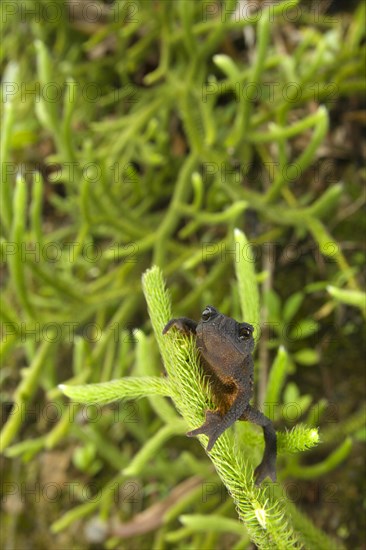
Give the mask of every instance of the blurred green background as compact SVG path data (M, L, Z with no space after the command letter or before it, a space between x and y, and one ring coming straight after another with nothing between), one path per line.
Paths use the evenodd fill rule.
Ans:
M141 275L154 264L161 268L171 293L173 313L197 319L207 303L240 320L240 292L235 276L235 265L243 251L236 248L233 229L243 230L253 252L260 291L261 324L256 356L255 402L262 408L271 366L280 346L286 350L287 363L275 418L278 429L291 428L301 421L320 428L321 443L315 449L287 459L282 465L285 494L335 541L335 547L362 548L365 540L363 517L364 390L363 331L365 314L364 275L364 158L366 145L362 130L365 123L365 4L361 2L266 2L187 0L37 2L1 2L2 70L1 210L2 297L1 304L2 498L2 548L23 548L254 548L237 517L233 504L199 444L182 436L165 439L137 477L123 478L120 473L164 424L151 399L118 403L95 411L69 402L56 386L61 383L77 384L104 382L125 376L139 376L148 357L150 374L159 376L164 370L151 329L141 285ZM198 525L183 526L181 514L221 517L224 523Z

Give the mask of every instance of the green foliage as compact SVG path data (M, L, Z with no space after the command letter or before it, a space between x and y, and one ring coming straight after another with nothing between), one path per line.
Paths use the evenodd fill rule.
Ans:
M197 351L193 341L176 334L163 335L162 330L171 316L171 307L160 269L154 267L143 275L143 287L151 320L168 375L168 381L157 378L127 378L117 381L87 386L61 386L62 391L73 399L86 403L105 403L120 398L142 397L145 387L146 395L170 395L187 423L167 418L167 424L157 432L139 452L123 472L125 476L138 476L144 466L170 435L178 433L177 426L184 430L191 429L202 423L206 409L213 405L208 396L201 377ZM251 454L251 446L258 442L259 437L252 434L241 456L234 451L236 444L231 430L220 437L209 455L218 473L233 499L240 518L244 521L251 538L261 548L268 548L274 544L279 548L295 547L297 536L291 527L290 518L285 519L285 511L278 501L273 500L265 489L256 489L245 457ZM317 429L310 429L303 426L298 426L291 431L280 434L278 444L280 453L293 452L307 449L317 444L319 439ZM284 351L281 351L276 362L277 366L272 371L273 387L278 387L282 375ZM247 273L253 273L253 262L241 263L240 278L245 279ZM333 467L340 462L332 460L322 464L323 471ZM188 526L203 526L202 521L193 517ZM206 436L198 436L201 442L205 447L207 443ZM247 244L245 238L242 234L241 243ZM239 525L233 532L240 533ZM257 295L254 288L252 294Z
M260 326L259 311L259 298L258 287L256 283L255 268L255 262L250 244L247 240L245 234L236 228L234 235L235 242L238 252L235 257L235 268L239 292L239 297L243 318L257 329L255 332L255 338L257 341Z
M75 401L82 403L105 404L111 403L117 400L121 399L121 397L133 399L149 395L170 395L171 391L169 382L163 379L142 377L138 378L134 378L130 377L125 379L91 385L73 386L66 386L60 383L59 387L63 393Z
M147 511L186 481L201 479L199 484L171 502L155 531L136 538L136 547L163 547L170 543L193 548L220 548L226 545L225 533L236 537L236 548L246 548L252 539L261 547L302 545L308 548L327 548L335 545L282 496L278 486L252 487L252 471L261 454L262 433L246 423L239 423L220 439L208 460L197 443L183 437L187 429L199 426L211 399L203 387L195 347L175 333L162 337L161 327L173 314L162 280L160 268L170 287L175 314L197 318L208 302L230 315L255 324L258 395L265 411L278 423L279 476L318 481L330 480L343 460L345 474L362 441L363 413L359 385L352 386L360 360L359 332L365 310L361 272L364 261L360 188L363 176L359 154L363 146L357 130L362 120L365 3L360 3L352 14L313 13L307 3L294 0L268 5L249 18L239 15L245 3L176 0L167 11L165 2L103 2L98 20L90 22L68 2L59 2L59 21L50 20L42 2L28 0L11 17L2 11L2 88L0 249L3 266L1 362L1 400L5 415L0 447L6 457L4 478L11 483L32 483L46 474L42 457L59 462L57 453L71 460L66 479L91 488L52 504L52 536L69 528L58 545L90 547L76 527L97 513L106 524L134 518L137 509ZM16 525L18 515L5 524L5 546L39 545L39 540ZM201 494L206 482L227 486L232 497L223 502L219 488L205 503ZM116 491L139 481L139 504L122 498L116 503ZM345 396L335 425L326 425L333 395ZM23 511L25 527L39 514L39 503L29 497ZM121 547L121 539L106 530L105 547ZM155 337L151 332L142 292L146 294ZM221 518L203 530L203 517ZM84 417L91 410L99 411L95 422ZM357 511L357 506L348 501L343 508ZM162 377L161 356L169 376ZM236 519L235 505L247 528ZM341 525L336 536L346 539ZM267 245L274 254L265 260ZM56 99L47 94L56 89Z
M278 350L275 360L271 369L268 384L265 400L265 403L278 403L279 401L282 388L286 379L286 374L288 359L286 350L281 346Z
M339 302L357 307L363 312L364 316L366 315L366 293L364 292L353 290L343 290L332 286L328 286L327 289L330 295L335 298Z
M204 412L212 402L207 401L200 377L196 351L192 341L185 342L184 338L174 335L162 336L162 330L170 317L170 306L164 288L164 284L161 273L156 267L144 274L143 285L150 316L169 377L174 383L174 400L181 413L188 421L189 430L201 424L204 417ZM248 466L243 458L234 453L235 443L226 431L219 439L209 455L214 464L217 471L234 500L239 516L244 520L249 533L253 541L262 548L267 548L274 543L280 548L290 547L294 540L291 528L284 519L278 504L269 502L265 490L255 489L252 478L248 472ZM199 436L200 441L206 446L207 436ZM261 510L264 519L258 520L258 510ZM247 263L247 270L252 269L251 264ZM262 528L265 521L265 529Z

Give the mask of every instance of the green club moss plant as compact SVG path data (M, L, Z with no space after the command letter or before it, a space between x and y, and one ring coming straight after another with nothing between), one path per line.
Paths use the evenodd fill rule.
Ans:
M125 475L138 475L142 467L169 437L193 428L202 422L205 409L213 403L207 397L203 388L197 352L193 341L179 336L162 336L162 329L172 316L170 300L160 270L154 267L143 275L143 287L153 328L168 376L164 378L148 377L135 377L87 386L61 386L62 391L74 400L84 403L96 403L103 404L123 398L139 398L143 396L170 396L185 421L180 420L176 415L165 417L166 425L150 439L132 461L130 465L121 472ZM244 523L251 539L261 548L269 548L274 544L279 548L297 547L302 535L297 533L285 504L275 498L267 488L255 488L252 475L253 463L247 457L253 457L252 445L260 445L261 435L254 434L243 444L238 454L236 439L231 430L220 437L209 455L220 477L234 501L239 517ZM258 321L258 293L252 261L241 260L236 267L239 284L245 293L240 293L242 308L254 322ZM289 432L279 433L279 453L284 454L309 449L319 442L318 430L299 425ZM284 351L280 350L272 372L271 385L275 388L283 384L283 362ZM241 246L248 245L244 234L236 229L235 238ZM333 459L332 464L323 463L323 471L344 459L345 454L340 451L341 456ZM333 543L319 532L319 541L327 541L327 547L331 548ZM201 443L206 444L206 436L198 436ZM204 526L204 517L194 520ZM278 391L273 389L269 397L273 398Z
M29 0L13 19L3 20L3 65L1 146L0 249L5 274L0 313L4 337L0 341L2 400L6 414L0 437L8 480L26 482L41 474L41 454L51 458L57 451L73 453L70 483L87 480L98 485L85 497L79 494L67 509L63 500L49 504L55 513L52 531L57 533L87 520L96 513L104 522L122 512L134 516L133 503L114 507L115 490L127 483L141 482L142 507L149 506L153 493L159 503L182 480L197 477L218 484L214 466L233 498L203 503L197 486L169 509L152 542L158 549L168 542L212 549L222 543L219 533L240 535L235 548L247 547L250 538L262 546L301 543L308 548L327 548L333 543L283 497L282 485L252 486L252 471L259 458L263 438L261 432L241 421L226 434L209 460L197 442L185 440L186 430L199 426L211 399L202 389L195 348L189 341L168 335L161 338L161 327L173 314L195 316L206 303L213 303L234 316L258 324L259 293L268 313L260 322L296 323L302 336L289 341L278 330L273 337L258 340L256 374L259 405L267 406L278 426L279 472L282 477L323 483L323 474L346 475L349 462L363 436L364 410L358 401L331 426L324 420L329 404L317 369L325 366L331 350L313 345L314 329L321 335L346 310L349 321L339 329L344 354L366 305L359 279L364 256L360 246L359 186L363 176L350 149L338 164L332 139L360 116L358 108L363 92L365 4L361 2L351 17L314 17L306 2L284 1L267 7L251 20L214 15L202 18L206 1L175 0L167 11L163 2L135 2L139 13L117 22L108 18L95 27L81 30L69 16L64 1L61 24L37 20L31 14L40 3ZM277 257L272 275L259 260L267 242L285 251L289 243L301 256L283 268ZM112 407L104 407L99 422L81 423L88 404L113 402L123 421L113 423ZM305 412L300 421L286 427L283 411L293 401ZM250 263L255 255L259 274L231 258L238 245ZM279 40L284 24L297 38L287 51ZM92 81L101 93L97 101L88 101L83 93ZM155 263L168 280L173 299L171 307L159 270L145 271ZM50 82L59 86L59 97L51 102L43 92ZM156 335L150 334L141 282L144 271L144 289ZM310 375L316 380L313 391L301 394L302 381ZM23 512L31 520L39 511L29 498ZM256 33L252 48L242 39L248 25ZM239 4L233 0L216 3L231 14ZM125 413L138 410L141 422L125 422ZM54 422L43 422L50 404L58 414ZM349 354L346 361L337 361L332 372L349 368ZM12 537L18 516L5 523ZM234 501L247 526L235 520ZM59 383L76 401L69 402L58 387ZM105 545L118 547L121 542L110 537ZM327 162L337 169L328 181ZM207 526L201 517L222 518ZM169 376L161 377L161 356ZM267 363L260 358L264 348L269 350ZM312 446L311 464L304 454ZM187 392L194 407L187 410ZM29 34L26 43L17 30ZM70 322L78 327L70 337ZM324 503L322 515L332 506ZM114 45L104 49L110 37Z

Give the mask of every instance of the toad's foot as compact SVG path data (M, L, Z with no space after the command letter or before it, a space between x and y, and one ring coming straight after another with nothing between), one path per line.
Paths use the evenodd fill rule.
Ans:
M264 459L257 467L254 472L255 481L255 485L259 486L264 479L268 476L274 483L276 480L276 463L275 458L271 459Z
M207 447L207 451L211 450L219 436L222 434L223 430L221 425L222 421L222 417L220 413L207 410L206 413L206 420L204 424L200 427L189 432L185 435L192 437L201 434L207 435L209 439Z
M163 329L162 333L165 334L173 327L174 327L183 334L187 335L196 333L196 329L197 323L188 318L183 317L181 318L175 318L170 320Z

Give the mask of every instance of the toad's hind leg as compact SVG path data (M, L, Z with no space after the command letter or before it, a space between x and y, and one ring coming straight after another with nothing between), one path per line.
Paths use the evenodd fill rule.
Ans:
M262 460L255 470L254 474L256 481L256 485L258 485L268 476L274 481L276 481L276 466L277 444L276 432L270 419L266 417L263 413L248 406L248 407L240 418L240 420L246 420L262 427L263 429L265 444L265 448Z

